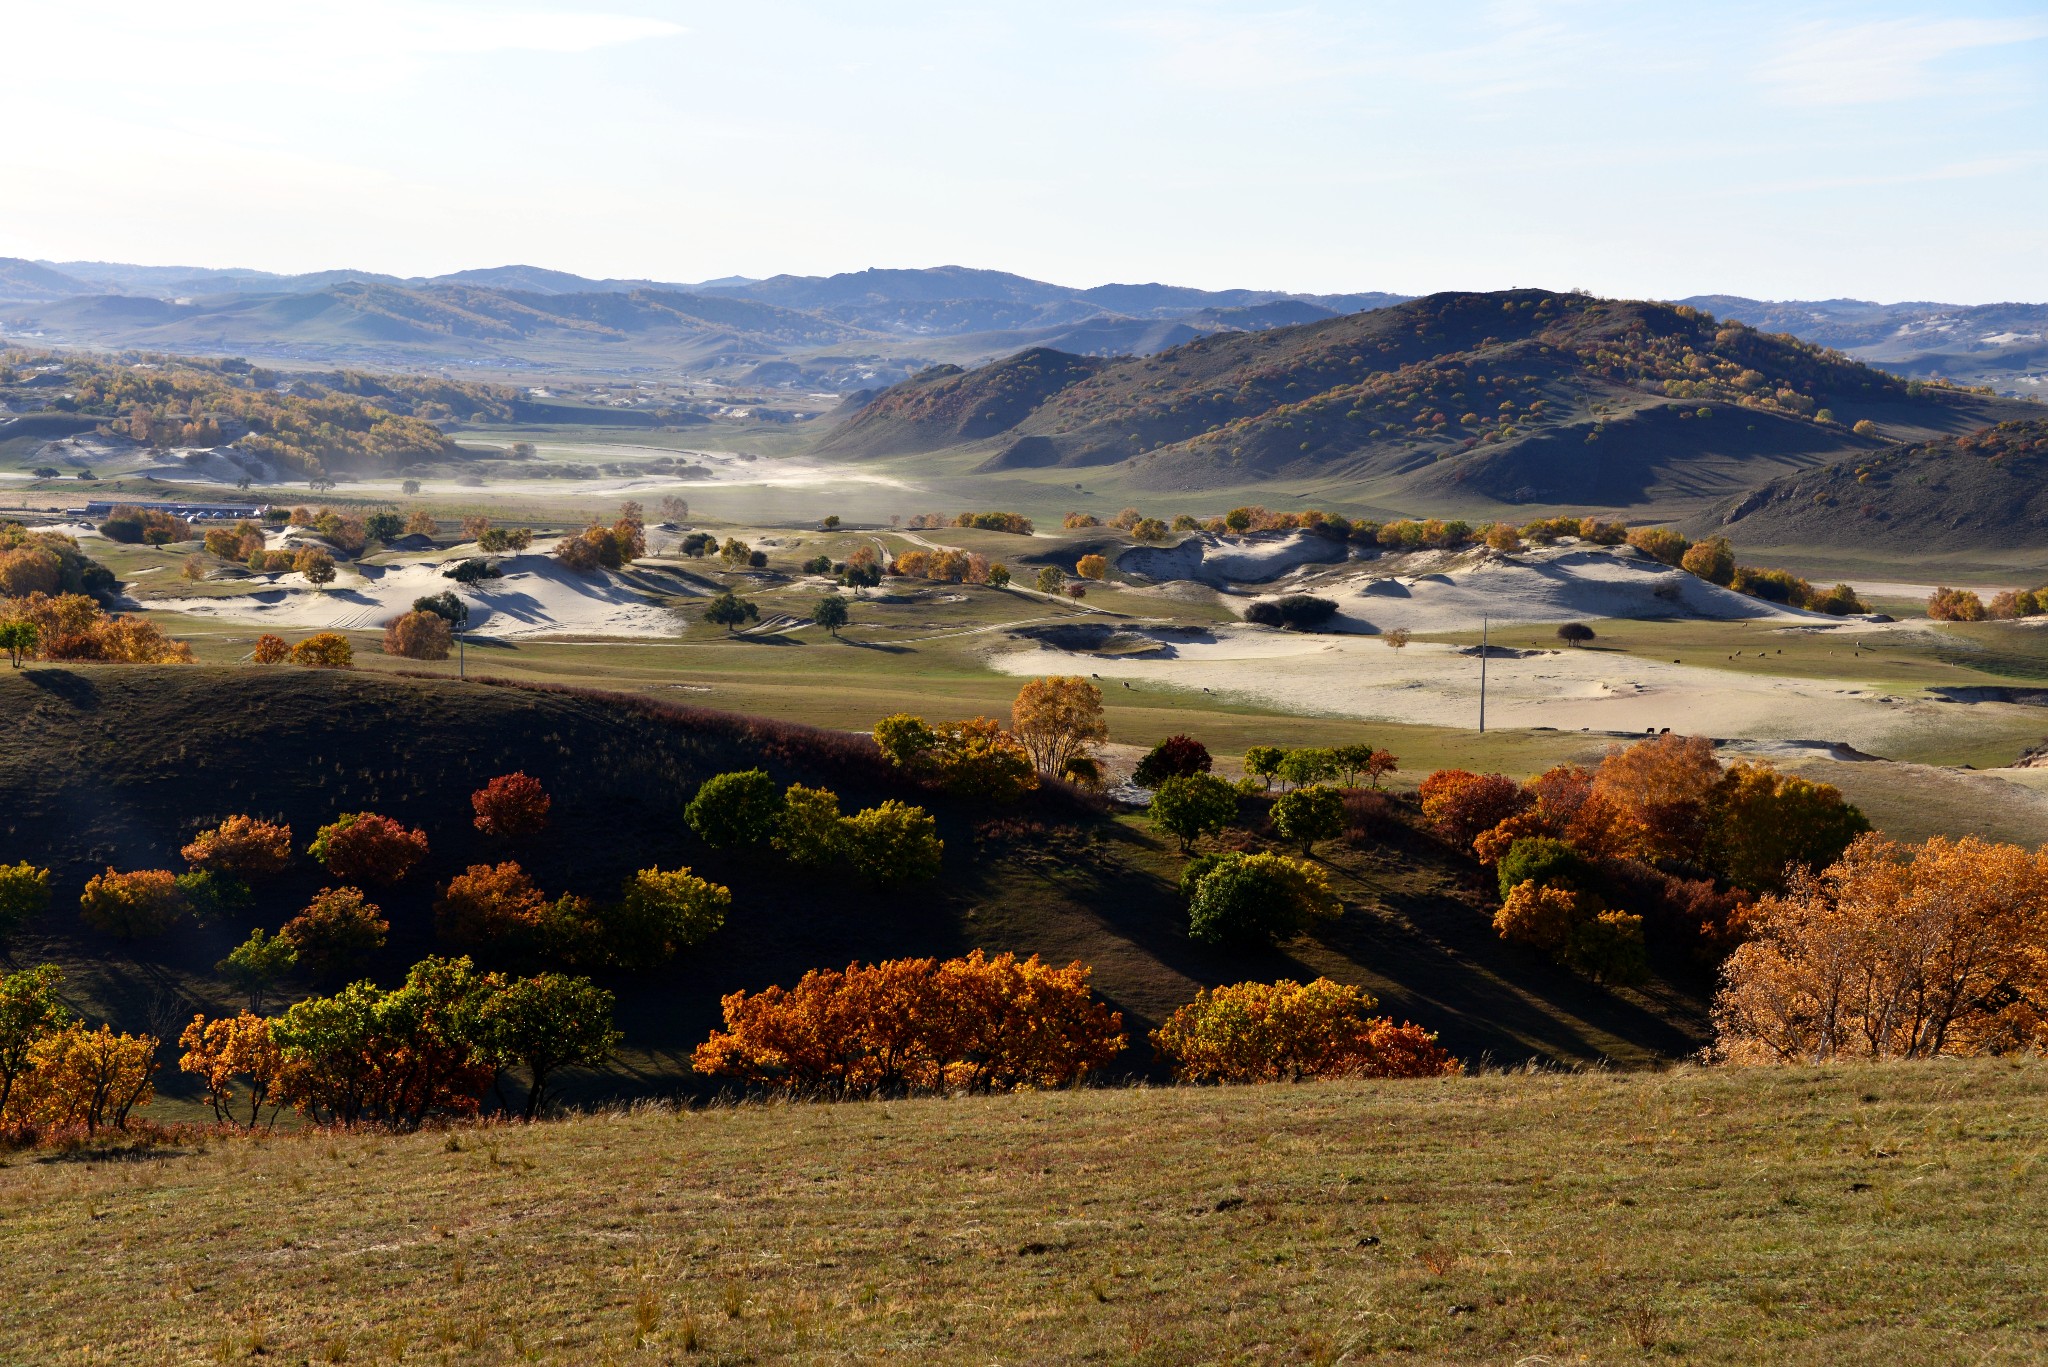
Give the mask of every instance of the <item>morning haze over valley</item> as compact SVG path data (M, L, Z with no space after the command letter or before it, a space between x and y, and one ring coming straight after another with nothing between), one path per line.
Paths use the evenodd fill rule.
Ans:
M2028 3L1740 6L1682 15L1611 3L1050 5L1026 11L669 2L198 6L89 1L6 17L18 105L58 120L91 164L23 135L0 155L0 1264L0 1360L28 1362L2035 1362L2048 1322L2038 1217L2048 1185L2048 388L2048 18Z

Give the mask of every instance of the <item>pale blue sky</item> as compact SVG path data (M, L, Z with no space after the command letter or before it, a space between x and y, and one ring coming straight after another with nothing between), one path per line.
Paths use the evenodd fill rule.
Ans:
M592 274L670 279L964 263L1081 285L1133 280L1321 291L1550 286L1622 294L2048 300L2048 3L1659 5L1576 0L1487 3L1046 3L958 6L870 3L517 3L0 0L10 132L0 147L0 254L299 270L344 266L413 275L517 261Z

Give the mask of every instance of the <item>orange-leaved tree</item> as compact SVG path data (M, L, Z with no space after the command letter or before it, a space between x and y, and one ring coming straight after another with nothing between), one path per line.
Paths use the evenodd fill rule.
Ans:
M962 1088L992 1090L1068 1085L1110 1061L1123 1047L1121 1015L1091 998L1085 965L1057 968L1007 953L990 959L978 951L954 960L903 959L807 973L794 988L732 993L723 999L725 1026L697 1048L693 1063L701 1073L797 1090L820 1090L839 1095L894 1094Z
M233 815L200 835L182 848L181 855L191 867L250 881L277 876L289 868L293 855L291 826L245 815Z
M1462 1070L1459 1061L1436 1043L1436 1036L1415 1025L1372 1014L1378 1003L1368 992L1323 977L1306 984L1287 979L1272 984L1246 982L1199 992L1194 1002L1181 1006L1150 1036L1156 1051L1173 1065L1176 1079L1186 1082L1263 1082L1341 1077L1406 1078L1454 1075Z
M2040 1050L2048 1046L2048 853L1966 838L1905 845L1868 834L1856 838L1841 858L1819 874L1796 873L1784 895L1763 897L1752 912L1754 936L1729 957L1714 1008L1718 1052L1734 1061L1815 1062L1846 1058L1888 1059Z
M93 928L125 940L166 932L190 911L190 902L185 890L178 885L175 874L167 870L145 870L121 873L111 868L89 880L80 899L80 918Z
M385 624L382 647L385 654L412 659L434 661L448 658L453 640L451 623L446 618L435 612L412 610L393 619Z
M346 636L337 632L322 632L306 638L290 648L287 657L290 663L306 667L344 669L353 667L353 653L351 644Z
M436 926L441 937L452 944L477 947L516 941L523 949L525 940L537 933L548 902L518 863L508 861L495 866L477 864L451 879L435 906Z
M318 978L331 981L359 968L369 955L383 947L389 927L378 906L368 901L356 887L331 887L320 890L304 910L283 925L276 937L290 947L296 961Z
M268 1020L244 1009L237 1016L208 1020L202 1015L195 1015L180 1037L180 1069L197 1077L205 1088L206 1098L220 1122L236 1122L236 1083L239 1078L246 1086L247 1117L238 1119L245 1129L254 1129L266 1104L271 1107L271 1123L284 1102L275 1092L285 1066L283 1057L271 1037Z
M524 839L539 835L546 827L551 806L551 798L540 781L520 771L495 777L471 796L475 827L486 834L509 839Z
M1456 769L1431 772L1418 787L1423 814L1450 842L1467 849L1478 835L1531 805L1533 799L1512 779L1500 774L1478 774Z
M308 852L335 876L352 883L391 884L401 880L428 852L427 837L417 829L409 830L391 818L369 812L348 813L319 828Z
M1073 760L1086 757L1090 747L1108 737L1100 690L1087 680L1076 676L1052 676L1030 680L1020 690L1012 705L1012 734L1030 756L1040 775L1051 780L1065 777Z
M10 1118L20 1123L54 1126L83 1126L90 1134L105 1124L124 1129L132 1107L147 1104L154 1094L155 1056L159 1042L154 1036L120 1034L103 1024L97 1031L75 1022L37 1040L28 1050L27 1068L9 1101Z

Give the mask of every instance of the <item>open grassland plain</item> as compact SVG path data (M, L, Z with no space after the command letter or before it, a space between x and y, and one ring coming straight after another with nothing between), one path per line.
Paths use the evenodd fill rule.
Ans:
M382 1362L1243 1362L2039 1363L2048 1326L2048 1250L2038 1227L2048 1190L2048 1069L2035 1060L1800 1069L1489 1075L1431 1082L1080 1091L985 1098L618 1112L523 1126L422 1133L209 1138L125 1154L9 1156L0 1168L0 1248L11 1290L0 1306L0 1358L34 1363Z

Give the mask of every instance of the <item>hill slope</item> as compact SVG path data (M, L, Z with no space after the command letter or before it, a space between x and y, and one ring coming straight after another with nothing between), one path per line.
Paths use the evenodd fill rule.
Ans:
M248 932L244 922L127 946L81 929L74 908L85 879L105 868L173 867L193 832L238 811L287 818L303 846L318 825L345 811L376 809L426 831L434 852L421 874L375 897L392 923L391 944L373 965L385 982L434 949L432 887L472 863L517 857L546 892L608 897L634 869L687 865L735 889L735 908L725 931L664 970L616 979L632 1066L600 1087L608 1093L678 1085L688 1051L718 1019L718 998L856 959L1008 949L1093 964L1096 987L1139 1027L1155 1023L1204 983L1323 974L1370 985L1396 1011L1429 1024L1470 1057L1646 1060L1683 1054L1699 1044L1699 1002L1660 986L1649 997L1609 995L1495 938L1475 867L1402 825L1376 830L1371 849L1332 854L1349 913L1322 933L1262 954L1221 953L1190 942L1175 882L1181 861L1142 831L1043 794L1014 836L976 834L987 813L907 784L861 738L604 695L289 669L129 667L0 670L0 713L17 724L0 754L0 863L29 858L54 869L54 909L11 949L15 963L64 962L81 999L135 1029L159 999L232 1005L211 966ZM896 795L931 808L947 843L947 874L935 884L884 895L836 875L822 880L750 851L712 852L683 825L680 809L706 776L759 765L783 782L798 780L838 790L848 811ZM468 793L514 768L539 777L556 799L551 831L514 852L471 828ZM304 860L254 914L273 930L326 881ZM1145 1071L1150 1051L1135 1048L1124 1067Z
M2008 422L1959 437L1909 444L1778 479L1740 498L1718 515L1694 524L1702 532L1718 527L1747 546L1858 549L1877 538L1925 552L2007 549L2048 545L2048 420Z
M1978 396L1912 386L1828 351L1716 320L1692 308L1523 290L1481 294L1453 293L1305 324L1208 336L1161 353L1089 369L1038 358L1038 367L1062 380L1037 406L984 440L988 467L1120 465L1137 488L1192 490L1271 478L1339 477L1422 498L1621 505L1644 501L1654 487L1732 491L1755 483L1758 466L1802 466L1897 439L1968 430L2014 407ZM823 442L821 450L859 457L932 449L962 439L932 415L1008 387L998 367L928 372L876 397ZM1866 417L1881 435L1859 438L1846 429Z
M11 1314L0 1315L0 1358L37 1363L437 1360L595 1364L602 1361L1032 1363L1361 1362L2018 1363L2038 1360L2045 1261L2037 1216L2048 1196L2048 1068L2035 1060L1936 1063L1143 1090L617 1114L455 1133L311 1135L138 1151L131 1161L10 1161L0 1173L0 1254L10 1267Z

